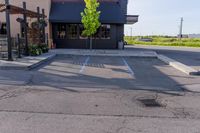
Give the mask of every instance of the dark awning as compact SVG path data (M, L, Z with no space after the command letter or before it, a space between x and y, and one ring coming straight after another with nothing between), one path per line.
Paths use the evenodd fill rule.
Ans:
M84 3L72 2L67 2L63 3L59 2L53 2L51 6L50 16L49 18L50 22L54 22L54 23L58 22L73 23L81 23L81 17L80 13L84 10L85 6L85 4ZM105 2L106 3L101 3L99 9L97 10L101 11L101 14L100 19L101 23L110 23L121 24L125 24L126 22L126 17L122 11L119 4L120 3L114 2L109 3Z
M138 17L140 16L136 15L126 15L126 24L134 24L138 22Z

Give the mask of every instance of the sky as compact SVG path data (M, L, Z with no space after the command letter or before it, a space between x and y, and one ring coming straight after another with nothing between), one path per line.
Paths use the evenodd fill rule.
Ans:
M129 0L128 9L128 14L131 15L139 15L139 22L133 25L126 25L125 28L125 34L127 35L131 35L131 26L132 28L132 33L134 36L139 35L176 35L179 33L180 21L182 16L184 20L183 25L183 34L196 34L200 33L200 0Z

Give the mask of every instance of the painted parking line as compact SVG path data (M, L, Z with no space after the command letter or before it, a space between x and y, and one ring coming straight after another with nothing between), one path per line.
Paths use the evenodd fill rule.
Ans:
M128 69L130 76L135 77L135 73L134 72L131 68L127 62L123 57L122 59L125 65Z
M84 73L82 72L86 69L85 68L87 65L90 59L90 57L87 57L80 70L79 73Z

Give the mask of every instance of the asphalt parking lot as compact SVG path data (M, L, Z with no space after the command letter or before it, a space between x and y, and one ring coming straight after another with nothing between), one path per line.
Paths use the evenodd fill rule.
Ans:
M39 76L36 75L33 79L35 84L43 85L47 85L58 88L62 89L85 90L112 89L138 90L150 90L163 91L167 90L178 91L183 89L183 85L187 84L191 80L196 83L199 78L186 75L167 65L155 58L144 58L122 57L111 57L89 56L58 56L51 62L41 67L36 70Z
M51 133L61 133L65 132L72 133L80 132L87 133L100 133L104 132L115 133L125 133L139 132L144 133L148 132L157 133L163 132L170 133L178 132L185 133L196 133L200 131L199 126L200 113L199 94L194 92L182 91L183 87L191 87L191 85L199 85L200 77L190 76L178 71L155 58L111 57L89 56L68 56L59 56L37 68L30 71L16 70L0 70L0 132L5 133L42 133L46 132ZM140 101L145 100L153 100L161 105L154 107L148 107Z

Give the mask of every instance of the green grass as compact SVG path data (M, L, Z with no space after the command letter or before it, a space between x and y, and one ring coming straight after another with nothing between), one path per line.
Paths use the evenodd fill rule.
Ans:
M196 39L194 39L184 38L180 40L180 39L174 37L160 36L143 36L143 38L151 38L154 40L151 42L147 42L139 41L140 36L135 36L137 37L125 37L125 41L129 44L132 45L130 44L147 45L151 45L168 46L178 46L195 47L200 47L200 38Z

